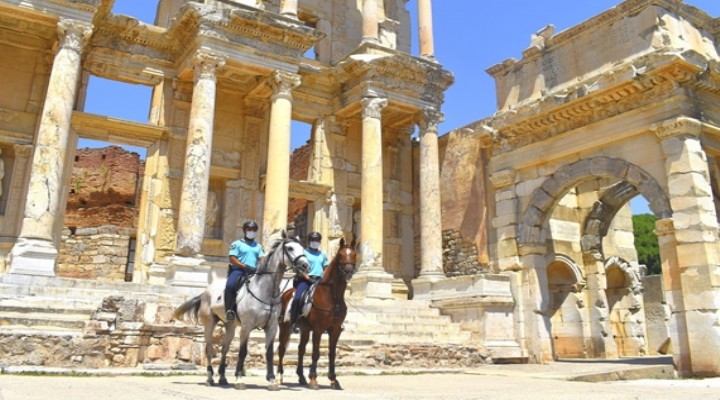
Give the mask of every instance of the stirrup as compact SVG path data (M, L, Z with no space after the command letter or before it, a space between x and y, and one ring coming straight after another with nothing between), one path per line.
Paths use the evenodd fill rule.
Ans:
M230 323L235 321L237 317L235 312L232 310L228 310L226 313L226 320L229 324Z

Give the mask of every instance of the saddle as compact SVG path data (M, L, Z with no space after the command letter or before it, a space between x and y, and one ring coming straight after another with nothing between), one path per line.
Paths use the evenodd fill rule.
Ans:
M209 287L210 298L211 302L210 307L212 312L224 322L226 317L224 298L225 298L225 288L227 280L225 279L221 279L212 283ZM251 278L247 275L237 281L234 293L237 294L241 287Z
M311 285L305 292L300 300L300 312L298 318L306 317L309 313L312 308L314 295L317 287L320 281L320 278L311 284ZM283 316L283 322L291 322L291 307L292 299L291 299Z

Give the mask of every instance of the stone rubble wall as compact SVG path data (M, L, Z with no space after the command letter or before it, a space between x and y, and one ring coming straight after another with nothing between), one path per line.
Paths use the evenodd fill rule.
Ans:
M68 229L63 230L62 243L59 249L57 275L61 277L121 282L125 280L126 269L129 261L131 239L135 237L135 229L112 226L76 229L74 233Z
M142 365L147 368L158 367L171 367L179 369L201 369L207 365L202 327L172 321L173 308L169 303L161 301L155 303L136 300L127 300L120 296L112 296L104 299L102 304L87 323L81 336L45 334L0 334L0 359L5 365L80 368L136 367ZM466 367L492 363L490 352L482 347L455 345L436 345L414 344L391 345L376 344L354 348L344 344L338 347L337 367L397 368ZM265 368L264 344L260 341L251 342L245 368ZM220 323L214 332L215 353L219 358L220 344L224 332ZM238 342L236 337L228 354L228 364L233 365L237 362ZM293 364L297 361L294 353L286 356L286 363ZM320 363L327 362L324 352ZM305 362L310 362L308 353Z
M446 276L474 275L482 273L487 273L491 272L491 266L478 262L478 256L477 247L474 241L464 238L460 230L445 230L443 233L443 264L445 267L445 271Z

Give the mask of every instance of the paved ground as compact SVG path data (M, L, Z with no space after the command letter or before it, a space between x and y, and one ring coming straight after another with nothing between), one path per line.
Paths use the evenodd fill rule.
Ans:
M637 399L670 400L720 400L720 378L683 380L679 379L645 379L625 381L606 381L634 371L636 376L657 374L661 365L668 366L666 361L634 360L618 362L569 361L544 365L493 365L462 371L427 374L359 375L340 375L343 391L330 390L328 378L322 377L320 390L314 391L295 385L295 376L289 376L280 391L268 391L266 382L259 376L250 376L245 379L248 388L241 392L230 387L205 387L203 375L164 376L160 377L134 376L100 376L96 377L0 375L0 400L54 400L98 398L112 400L128 399L139 400L218 400L243 398L332 400L353 399L445 399L452 400L491 399L495 400L528 398L534 400L563 399L578 397L584 400ZM589 380L605 380L600 382L576 382L568 379L585 379L582 377L595 377Z

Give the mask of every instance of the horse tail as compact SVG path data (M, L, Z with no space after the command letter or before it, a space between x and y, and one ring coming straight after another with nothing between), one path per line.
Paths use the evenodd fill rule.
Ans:
M201 299L202 295L199 295L189 300L188 300L182 304L174 311L173 315L174 319L180 321L184 321L190 318L191 320L196 322L198 319L198 314L201 304Z

